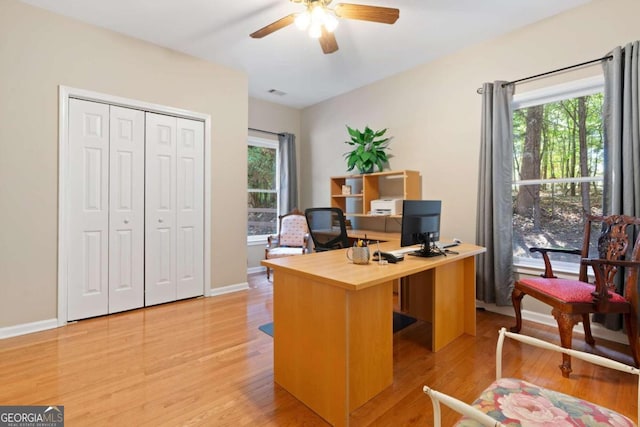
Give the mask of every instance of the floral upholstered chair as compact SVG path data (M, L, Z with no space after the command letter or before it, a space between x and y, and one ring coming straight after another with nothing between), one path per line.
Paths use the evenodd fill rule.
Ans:
M305 216L301 211L295 209L287 214L279 216L279 223L278 234L269 236L267 246L265 249L265 259L270 259L298 255L302 255L308 253L308 246L309 234ZM268 280L270 277L270 270L267 266L266 270Z
M625 427L637 426L634 422L626 416L591 402L539 386L520 379L510 378L502 378L502 353L504 338L508 337L526 344L571 355L576 358L601 366L640 376L640 370L636 368L604 357L562 347L531 337L510 332L501 328L496 353L496 380L484 390L478 398L470 405L451 396L425 386L423 390L432 399L434 414L434 427L441 427L440 404L444 404L464 416L454 425L458 427L498 426L579 426L602 427L606 426Z

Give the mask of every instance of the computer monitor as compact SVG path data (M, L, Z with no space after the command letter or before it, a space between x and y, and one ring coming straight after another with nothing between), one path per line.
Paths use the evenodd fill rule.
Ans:
M422 249L414 255L425 256L431 256L440 255L443 253L436 247L435 242L439 240L440 234L441 200L403 200L403 214L401 226L401 246L410 246L418 244L422 244Z

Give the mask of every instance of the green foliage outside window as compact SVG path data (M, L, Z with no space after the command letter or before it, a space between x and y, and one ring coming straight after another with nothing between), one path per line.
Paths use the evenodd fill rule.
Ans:
M248 150L248 236L275 234L277 229L277 173L276 158L277 150L273 148L259 146L249 145Z
M585 213L602 214L602 177L604 173L604 158L602 114L603 93L596 94L543 104L515 110L513 114L513 138L514 142L513 165L513 210L514 256L529 257L528 246L570 246L579 248L581 244L583 219ZM525 182L535 180L558 180L554 182Z

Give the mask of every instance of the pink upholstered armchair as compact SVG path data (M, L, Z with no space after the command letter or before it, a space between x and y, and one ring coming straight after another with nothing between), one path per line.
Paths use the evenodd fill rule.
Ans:
M304 214L300 211L296 209L287 214L279 216L279 222L278 235L269 236L267 246L265 249L265 259L270 259L298 255L302 255L308 252L308 245L309 235L308 228ZM267 267L267 278L270 279L270 269Z

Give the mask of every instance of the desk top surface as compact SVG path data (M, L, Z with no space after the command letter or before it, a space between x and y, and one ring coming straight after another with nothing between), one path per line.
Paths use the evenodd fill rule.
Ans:
M359 290L440 266L449 263L454 262L486 252L486 248L466 243L463 243L453 249L460 254L451 254L429 258L424 258L407 255L404 260L394 264L380 264L375 261L365 265L359 265L351 263L346 256L347 249L342 249L297 256L264 260L260 263L275 270L275 275L282 271L352 290ZM396 240L380 243L380 250L385 251L399 249L399 242ZM369 247L372 252L376 250L376 244Z
M385 241L400 241L400 232L387 232L371 230L361 229L348 229L347 233L350 238L365 239L365 238L369 240L374 241L378 240L382 242Z

